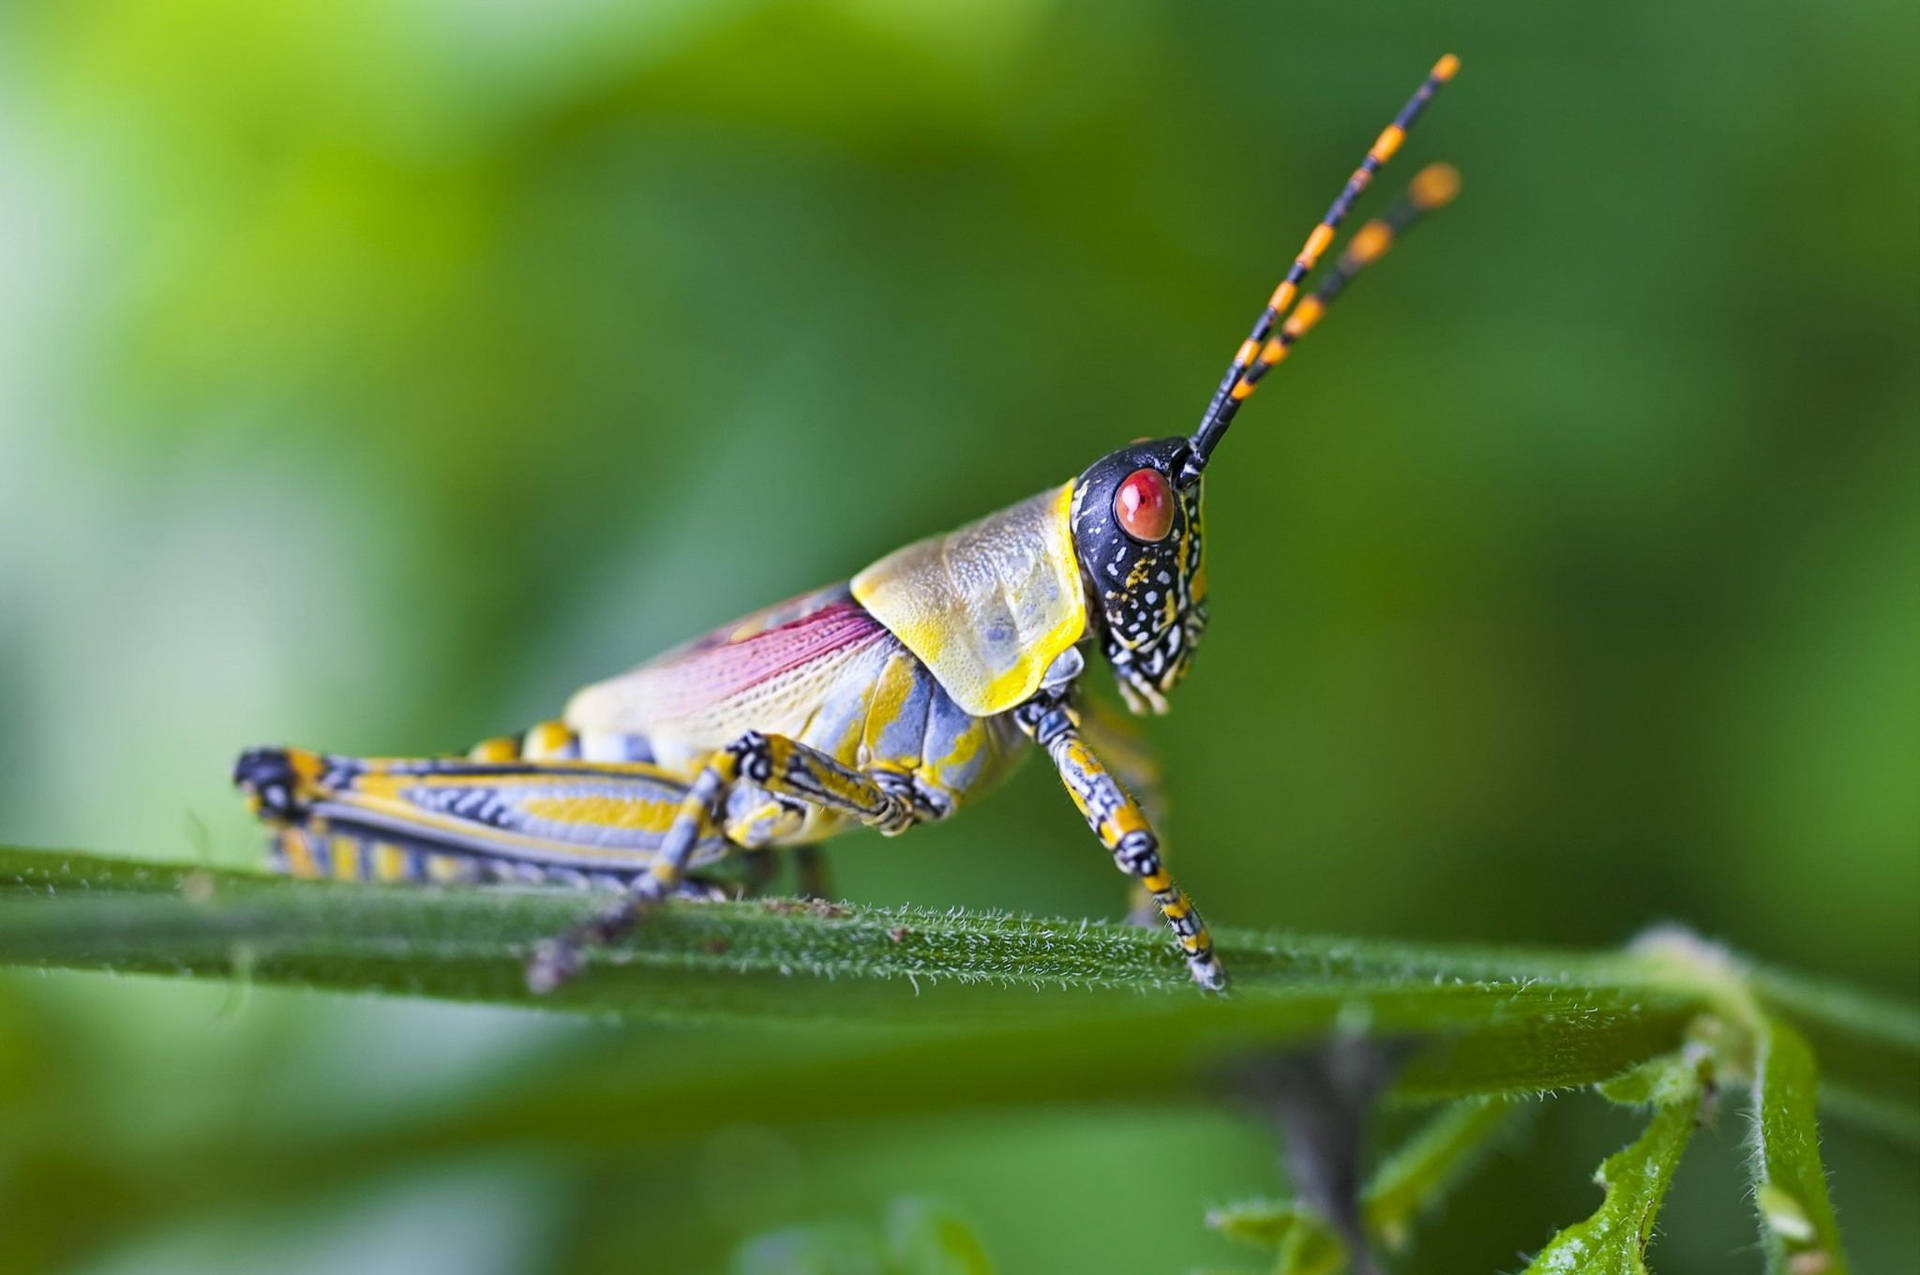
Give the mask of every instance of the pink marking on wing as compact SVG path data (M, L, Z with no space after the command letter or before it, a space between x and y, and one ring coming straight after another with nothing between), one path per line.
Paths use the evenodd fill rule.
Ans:
M870 641L886 632L884 626L856 602L835 602L783 625L722 645L697 644L680 657L655 667L667 676L660 679L655 692L662 708L671 711L722 702L806 665Z

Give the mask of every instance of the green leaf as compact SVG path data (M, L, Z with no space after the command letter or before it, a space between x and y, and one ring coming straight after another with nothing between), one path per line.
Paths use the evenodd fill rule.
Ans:
M1237 1203L1209 1211L1206 1224L1225 1236L1275 1252L1280 1259L1276 1270L1287 1275L1306 1275L1339 1270L1347 1260L1345 1246L1324 1221L1295 1203L1257 1200Z
M1371 1231L1391 1250L1405 1249L1413 1223L1471 1170L1493 1138L1509 1126L1519 1107L1513 1099L1496 1097L1483 1100L1469 1099L1455 1104L1430 1122L1380 1166L1363 1193L1364 1216Z
M817 1029L831 1025L887 1034L1011 1033L1005 1060L1037 1051L1064 1063L1047 1075L1009 1065L955 1075L949 1095L1110 1096L1194 1081L1223 1056L1356 1023L1418 1043L1400 1081L1402 1093L1423 1099L1582 1086L1674 1047L1699 1004L1684 988L1647 986L1631 956L1435 948L1223 930L1216 940L1238 981L1227 998L1198 993L1163 935L1129 926L917 910L767 903L670 906L591 962L580 978L551 997L527 992L522 965L533 944L575 922L590 903L574 892L386 887L302 881L15 850L0 854L0 962L228 978L240 973L259 983L430 996L665 1021L692 1020ZM1128 1070L1099 1065L1117 1051L1138 1056Z
M1271 1275L1336 1275L1347 1268L1350 1258L1345 1244L1331 1229L1317 1219L1307 1217L1284 1237L1280 1244Z
M1702 1023L1740 1021L1728 1047L1750 1050L1755 996L1869 1060L1852 1073L1867 1090L1920 1057L1920 1043L1902 1034L1912 1012L1856 997L1841 1016L1797 1004L1776 975L1750 996L1737 961L1696 959L1685 944L1603 953L1428 946L1228 930L1216 936L1237 982L1226 997L1198 993L1162 935L1125 926L962 913L774 903L670 906L589 964L579 980L554 997L531 996L521 974L530 946L575 921L592 902L572 892L362 886L0 847L0 963L225 979L363 993L427 996L598 1016L609 1026L528 1061L526 1083L483 1085L453 1104L400 1111L375 1126L303 1121L297 1127L189 1130L162 1147L127 1142L109 1122L84 1141L34 1142L36 1126L21 1125L21 1162L46 1168L0 1185L0 1214L34 1217L43 1183L85 1178L100 1189L60 1197L99 1203L67 1218L68 1234L101 1244L164 1212L297 1197L383 1169L562 1141L622 1153L704 1129L713 1111L770 1128L829 1118L880 1121L923 1111L1061 1103L1211 1104L1228 1063L1355 1029L1394 1043L1402 1064L1388 1097L1404 1101L1523 1096L1595 1084L1701 1039ZM1380 1172L1368 1195L1369 1222L1391 1240L1458 1171L1495 1122L1494 1108L1452 1111ZM656 1028L694 1021L734 1034L735 1048L679 1048L689 1035ZM1309 1227L1289 1242L1298 1269L1320 1261ZM646 1048L649 1065L636 1075L634 1048Z
M1814 1104L1818 1079L1812 1052L1796 1030L1777 1020L1767 1020L1753 1079L1753 1131L1751 1162L1755 1198L1770 1275L1844 1275L1849 1268L1841 1246L1820 1156Z
M1661 1205L1677 1165L1698 1121L1704 1092L1694 1065L1677 1056L1639 1069L1606 1091L1618 1100L1643 1100L1655 1103L1652 1118L1639 1140L1602 1162L1595 1179L1606 1193L1600 1208L1591 1217L1558 1233L1527 1267L1525 1275L1645 1275L1644 1257Z

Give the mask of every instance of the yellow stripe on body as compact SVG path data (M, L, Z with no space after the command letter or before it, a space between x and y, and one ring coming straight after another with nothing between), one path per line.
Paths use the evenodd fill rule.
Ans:
M899 722L919 684L919 670L917 658L903 651L888 659L868 694L867 712L864 717L859 753L853 758L836 755L836 760L853 767L892 767L910 771L916 768L921 760L916 749L914 753L888 756L882 750L887 731Z
M651 847L608 847L574 843L491 827L425 810L401 799L377 796L356 790L342 804L350 807L344 818L357 810L371 816L384 816L429 839L437 832L465 839L481 839L488 843L488 852L506 859L520 859L536 864L558 858L600 861L616 867L637 865L646 861L655 853Z
M278 831L282 847L287 859L290 874L298 878L314 879L320 876L306 832L299 828L287 827Z
M945 772L958 769L974 762L991 737L986 720L976 718L969 727L956 734L946 754L938 759L925 759L923 764L931 768L935 780L946 790L953 791L945 781Z
M389 842L375 843L373 854L374 879L387 883L395 883L410 880L409 862L407 854L397 846Z
M518 805L526 815L565 825L658 833L666 832L680 807L679 799L670 800L621 798L601 795L582 795L567 797L528 797Z

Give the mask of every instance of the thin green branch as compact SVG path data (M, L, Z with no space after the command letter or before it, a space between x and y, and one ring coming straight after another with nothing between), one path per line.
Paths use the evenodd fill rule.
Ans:
M1819 1081L1813 1055L1798 1032L1775 1019L1764 1024L1764 1038L1754 1076L1750 1166L1769 1275L1847 1275L1849 1267L1841 1245L1819 1149L1814 1102Z

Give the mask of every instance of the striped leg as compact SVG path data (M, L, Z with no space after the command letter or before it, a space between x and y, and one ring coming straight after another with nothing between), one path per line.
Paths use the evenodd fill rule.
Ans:
M355 758L287 748L248 749L236 762L234 779L272 828L282 867L298 876L331 876L357 880L511 881L623 886L647 870L675 820L690 785L679 774L641 763L475 761L459 758ZM734 847L724 836L709 833L694 844L690 861L701 864L726 857Z
M538 946L528 969L528 984L535 992L549 992L575 975L586 947L608 943L629 931L682 883L689 855L702 838L718 831L728 791L741 779L772 793L847 814L888 835L903 831L917 820L916 805L903 783L884 771L869 775L848 768L826 754L789 738L748 732L712 756L689 789L647 872L635 879L627 899L566 934Z
M1138 803L1126 792L1082 739L1063 696L1043 693L1015 710L1015 721L1049 754L1072 800L1121 869L1138 879L1175 935L1194 981L1206 989L1223 990L1227 984L1226 974L1215 954L1207 928L1185 892L1173 881L1161 862L1159 843Z
M1165 830L1168 814L1160 764L1149 740L1138 727L1137 720L1090 696L1077 707L1080 714L1080 729L1084 743L1103 761L1124 792L1132 794L1159 838L1159 850L1164 866L1169 850ZM1161 912L1151 893L1135 878L1132 887L1128 921L1147 928L1161 923Z

